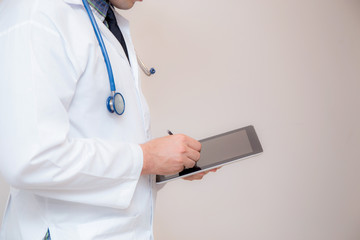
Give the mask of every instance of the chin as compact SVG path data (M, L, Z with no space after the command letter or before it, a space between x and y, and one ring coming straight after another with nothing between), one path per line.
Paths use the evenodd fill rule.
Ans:
M135 2L132 0L110 0L110 1L114 6L115 7L119 9L126 10L130 9L134 6Z

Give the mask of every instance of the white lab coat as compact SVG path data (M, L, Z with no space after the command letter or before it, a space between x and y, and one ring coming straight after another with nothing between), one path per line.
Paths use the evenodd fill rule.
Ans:
M119 42L101 21L97 19L112 64L117 90L123 94L126 102L126 109L123 116L109 113L105 104L106 100L110 93L109 81L102 54L88 17L80 0L1 0L0 5L0 124L0 165L1 173L11 186L11 193L1 228L0 239L13 240L41 240L49 227L52 240L109 240L152 239L152 227L154 191L154 176L140 176L143 160L143 155L139 144L149 140L149 115L148 108L140 87L136 57L131 40L127 21L117 14L118 22L127 44L131 64L131 68Z

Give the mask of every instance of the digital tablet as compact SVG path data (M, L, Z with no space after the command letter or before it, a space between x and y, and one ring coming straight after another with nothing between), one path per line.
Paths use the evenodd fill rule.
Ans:
M202 145L200 161L192 168L185 169L181 172L173 175L156 175L156 183L164 183L174 179L186 177L200 172L209 170L247 158L261 153L263 150L257 135L253 126L245 127L221 134L201 140L199 141Z

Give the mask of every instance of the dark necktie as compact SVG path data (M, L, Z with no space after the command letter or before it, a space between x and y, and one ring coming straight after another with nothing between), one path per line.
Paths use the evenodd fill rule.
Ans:
M123 49L129 62L130 64L130 62L126 45L124 38L120 29L117 23L115 15L111 7L109 7L105 20L106 20L109 26L109 29L114 35L118 40L122 46Z

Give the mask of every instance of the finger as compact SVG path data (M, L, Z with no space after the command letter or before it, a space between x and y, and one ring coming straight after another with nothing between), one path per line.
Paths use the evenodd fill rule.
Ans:
M202 180L203 177L201 176L197 176L193 175L195 176L191 176L187 178L183 178L186 180L192 181L197 180Z
M197 151L189 147L188 147L186 152L186 156L190 159L196 162L200 159L200 153Z
M189 177L184 177L184 179L190 181L197 180L201 180L202 178L202 176L194 175L193 175Z
M188 177L183 178L183 179L192 181L195 180L201 180L204 176L206 174L200 173L198 174L192 175Z
M191 148L199 152L201 151L201 143L198 141L192 138L188 137L187 141L187 145Z
M209 170L209 172L215 172L219 169L216 168L214 169Z
M184 161L184 167L187 168L193 168L196 164L196 162L195 161L188 158L187 157Z

